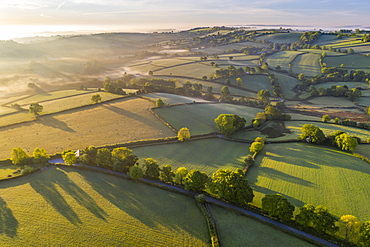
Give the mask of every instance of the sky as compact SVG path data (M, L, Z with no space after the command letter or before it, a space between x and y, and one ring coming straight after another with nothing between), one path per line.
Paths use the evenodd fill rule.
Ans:
M370 0L242 0L122 0L0 0L0 25L5 26L15 25L26 26L30 25L37 26L60 26L62 30L72 27L104 29L116 29L146 31L158 29L184 29L202 26L240 25L290 25L324 27L346 27L361 26L370 29L370 19L368 15L370 4Z

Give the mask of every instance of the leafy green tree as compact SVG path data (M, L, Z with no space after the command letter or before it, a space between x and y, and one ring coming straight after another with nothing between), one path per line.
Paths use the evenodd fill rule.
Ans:
M341 231L345 237L346 241L351 241L355 240L359 232L361 226L361 222L358 219L358 218L352 215L344 215L340 217L339 224L340 233Z
M173 182L173 178L175 177L174 171L173 173L172 169L170 165L166 165L161 169L160 176L161 180L165 182Z
M275 120L280 119L280 118L282 115L282 111L279 109L273 106L266 106L265 108L265 112L267 120Z
M112 155L108 148L101 148L97 150L96 161L96 162L98 165L102 165L105 168L112 168Z
M319 205L314 209L315 216L312 223L313 223L313 227L318 231L324 233L328 232L333 233L334 233L339 230L335 223L337 221L335 217L331 214L329 212L327 208L321 205Z
M236 78L236 83L238 87L241 87L243 84L243 80L240 78Z
M245 162L246 166L250 166L254 165L255 160L254 159L252 155L248 155L244 160L244 164Z
M188 128L185 127L181 128L178 132L178 136L177 134L178 140L183 141L189 139L190 139L191 136L190 131Z
M187 168L183 167L180 167L176 170L175 175L175 182L178 184L183 184L183 180L188 173L188 172Z
M271 93L270 95L269 90L265 90L264 89L260 90L257 94L257 98L263 102L264 104L268 104L270 101Z
M83 151L84 154L83 155L79 157L79 162L80 162L84 165L90 165L94 166L96 165L96 161L97 149L93 145L89 145L91 146L85 148Z
M45 149L39 148L35 148L33 152L33 155L34 163L39 163L43 164L48 163L48 159L51 157L48 155L47 156Z
M216 124L217 129L219 130L221 134L228 136L232 134L236 131L241 129L245 126L246 122L247 121L243 118L235 114L220 114L214 121Z
M147 158L143 161L145 162L144 166L145 170L144 174L148 177L155 180L158 180L160 175L160 170L159 166L155 160L151 158Z
M184 176L183 183L184 185L186 190L189 190L197 192L201 191L204 189L207 182L208 178L207 174L196 169L192 169L194 170L189 171L185 177Z
M95 104L99 103L99 101L100 103L102 99L100 95L98 94L93 95L91 97L91 101Z
M304 124L301 129L302 132L300 136L299 135L299 139L304 140L305 140L308 142L316 143L319 144L325 141L325 136L321 129L319 127L315 126L312 124Z
M228 169L220 169L211 175L211 179L208 185L211 192L215 194L222 199L241 205L246 205L253 200L254 196L253 191L243 173L241 169L237 169L235 172Z
M162 99L157 99L156 102L156 106L159 107L163 107L164 105L164 101L163 103Z
M293 217L293 213L295 208L286 198L279 194L271 194L269 195L265 195L262 199L262 210L267 212L270 215L277 218L288 221Z
M117 159L122 160L131 155L132 155L132 150L128 149L130 148L124 147L119 147L112 150L112 158L116 158Z
M221 102L232 102L233 98L230 94L230 92L228 88L228 86L223 86L221 89L221 96L220 98Z
M362 246L370 246L370 221L367 221L363 223L360 228L360 233L359 242L361 245Z
M134 179L137 180L142 178L143 176L143 170L137 165L133 165L135 166L130 167L129 172L129 176Z
M36 117L40 114L39 113L43 111L43 106L37 103L32 103L29 107L29 111L30 113L35 115Z
M119 171L122 172L128 172L130 167L134 165L136 163L137 159L137 157L136 156L132 154L132 150L131 150L126 147L120 147L112 150L112 156L113 170Z
M341 118L336 117L334 120L335 123L338 124L339 124L341 120L339 119Z
M24 165L28 164L29 160L29 156L27 154L22 148L18 147L19 148L13 148L11 152L11 160L14 165Z
M77 160L76 154L72 151L71 150L67 150L63 152L62 157L62 158L64 162L65 163L69 165L75 164Z
M329 115L323 115L322 117L322 121L325 122L330 122L331 118Z
M311 204L306 204L300 208L300 210L299 214L296 215L295 220L300 224L303 226L308 227L312 227L313 222L315 217L315 207Z
M348 151L353 152L356 147L358 146L358 142L356 138L352 137L348 134L347 133L343 133L341 134L336 136L335 138L335 142L337 146L343 150L347 150Z
M251 153L257 153L261 151L263 147L263 144L260 142L253 142L250 147L249 149Z

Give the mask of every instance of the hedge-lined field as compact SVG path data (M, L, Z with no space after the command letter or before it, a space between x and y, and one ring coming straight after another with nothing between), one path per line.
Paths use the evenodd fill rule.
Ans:
M302 54L302 52L292 51L281 51L267 56L266 59L265 59L269 66L269 67L274 68L277 66L279 66L282 68L281 69L289 71L289 66L298 55Z
M141 95L141 96L150 100L155 101L158 99L162 99L165 104L165 105L184 104L198 102L209 102L209 101L201 99L184 96L171 94L165 93L148 93L150 94L145 94Z
M206 223L194 199L138 183L104 174L70 168L61 168L52 167L45 171L37 173L25 178L2 182L0 186L0 199L2 222L0 229L0 245L5 246L148 246L209 246L209 238Z
M300 246L316 246L301 239L297 238L290 234L281 231L275 228L246 216L243 216L232 211L221 208L217 206L212 206L212 211L218 223L219 236L223 245L226 246L250 246L257 247L264 246L268 247L279 246L293 247Z
M262 35L255 38L258 40L265 40L276 43L291 43L295 42L299 40L302 34L303 33L299 33L291 32L289 33L277 33Z
M221 168L225 169L226 168L233 170L238 168L243 169L244 167L243 161L249 153L249 144L237 143L215 138L208 139L193 141L186 141L182 143L167 144L134 148L132 148L134 154L140 158L139 163L142 164L145 158L152 158L156 160L161 167L165 165L171 165L172 169L175 170L179 167L185 167L189 170L193 169L197 169L210 175Z
M155 104L143 99L135 98L130 97L112 102L89 106L72 110L62 113L45 116L41 116L39 120L7 127L0 128L0 134L4 141L0 143L0 159L4 159L10 157L11 149L18 146L31 153L35 147L43 148L49 153L54 153L61 152L67 149L82 149L90 145L96 146L120 143L130 141L144 139L161 138L176 135L167 126L151 113L147 110Z
M319 62L320 56L321 55L307 53L309 54L303 54L299 55L293 60L292 65L293 72L299 74L303 73L304 75L308 76L321 75L321 67Z
M255 116L257 112L261 112L262 109L238 105L226 104L198 104L184 105L160 108L154 110L158 115L162 117L165 121L171 124L174 128L179 129L183 127L188 127L192 135L206 134L208 133L217 131L214 121L220 114L236 114L246 119L248 125L250 125L252 120Z
M345 69L346 68L364 70L369 69L370 63L370 57L357 55L348 55L344 57L343 56L335 57L324 57L323 62L327 64L328 67L339 67L343 64Z
M301 83L302 82L293 77L289 76L285 74L279 73L274 73L276 78L277 78L281 88L283 91L284 97L287 99L292 99L297 94L291 90L296 86L296 85Z
M258 206L261 206L261 200L264 195L278 193L284 195L296 206L302 206L303 204L310 203L316 205L325 205L334 214L339 217L345 214L349 214L357 216L361 221L370 219L370 213L367 202L370 200L370 195L367 190L370 186L370 165L367 163L347 153L334 148L303 143L288 143L286 144L267 144L261 153L256 157L256 165L249 169L247 176L256 196L253 203Z

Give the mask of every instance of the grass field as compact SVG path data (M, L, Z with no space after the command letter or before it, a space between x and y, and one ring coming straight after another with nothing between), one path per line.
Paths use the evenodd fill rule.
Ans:
M285 144L267 144L262 151L256 158L256 165L249 170L247 176L256 196L253 203L258 206L261 206L261 199L266 194L273 194L278 193L286 196L296 207L308 203L316 205L325 205L335 215L339 217L345 214L349 214L357 216L361 221L370 219L370 213L368 206L365 202L370 200L370 195L367 188L370 186L370 165L364 161L340 150L332 148L303 143L289 143Z
M369 88L369 84L364 82L324 82L326 83L322 83L315 85L316 89L321 88L319 87L325 88L329 88L332 86L344 86L344 85L348 86L349 89L359 87L364 87ZM362 90L361 92L362 94L370 91L370 90Z
M278 43L291 43L295 42L299 40L302 34L303 33L296 33L293 32L289 33L280 33L268 34L256 37L257 40L267 40L271 42Z
M209 101L201 99L184 96L171 94L165 93L148 93L150 94L145 94L141 95L141 96L150 100L155 101L158 99L162 99L164 103L169 105L180 104L184 104L198 102L209 102Z
M245 76L241 76L230 78L228 78L231 82L232 85L236 85L236 78L241 78L243 82L243 83L242 87L246 89L252 90L256 92L257 92L263 89L266 89L272 92L272 87L271 82L268 76L262 75L243 75ZM217 79L216 81L223 83L224 81L228 79ZM256 93L252 96L256 98ZM245 93L244 93L240 95L245 95Z
M289 76L285 74L279 73L274 73L276 77L277 78L282 90L283 90L284 96L287 99L292 99L297 94L292 91L295 85L302 83L299 80L293 77Z
M293 60L292 65L293 72L299 74L303 73L304 75L308 76L321 75L321 67L319 62L320 56L315 54L307 53L309 54L303 54L299 55Z
M326 53L326 56L343 56L347 55L344 53L336 52L327 50L315 49L300 49L297 51L312 53L320 55L324 52Z
M197 78L201 78L204 76L208 76L211 74L213 74L216 68L211 66L212 65L206 65L198 63L194 64L188 64L165 69L157 71L153 74L158 75L166 75L181 76Z
M233 170L238 168L242 169L244 168L243 161L249 153L249 144L237 143L215 138L208 139L193 141L187 141L180 143L160 145L132 148L134 154L140 158L139 163L142 164L145 158L152 158L156 160L161 167L165 165L171 165L172 169L175 170L179 167L185 167L189 170L193 169L197 169L210 175L221 168L227 168Z
M261 112L261 109L238 105L227 104L223 104L196 104L176 106L154 109L155 112L160 116L167 122L171 124L174 128L179 129L183 127L188 127L192 135L204 134L213 132L217 131L215 125L214 120L218 115L223 114L236 114L246 119L247 124L250 124L252 119L254 118L257 112Z
M289 70L289 66L298 55L302 54L302 52L290 51L282 51L273 54L266 57L266 61L269 65L270 67L275 68L276 66L280 66L282 70Z
M208 54L212 54L223 53L231 49L239 50L243 48L244 47L252 46L253 47L268 47L266 46L268 45L259 43L251 42L243 42L241 43L236 43L218 46L212 47L203 48L199 49L192 49L193 52L199 52L197 51L203 52Z
M49 153L61 152L67 149L82 149L90 145L98 146L103 145L119 143L135 140L166 137L176 135L167 127L147 109L155 105L147 100L131 97L113 102L89 106L79 109L71 110L67 112L51 115L43 116L37 121L0 128L0 132L3 142L0 143L0 159L9 158L11 149L18 146L31 152L37 147L43 148Z
M0 180L8 178L9 176L14 177L21 175L21 173L20 172L16 173L13 172L20 171L20 167L19 166L11 165L9 166L0 166Z
M272 247L279 246L293 247L300 246L316 246L305 241L295 237L287 233L278 230L268 225L249 217L212 205L212 211L217 221L219 228L219 235L221 242L224 246L249 246L253 247L268 246Z
M337 57L324 57L323 62L327 64L328 67L340 67L342 63L343 65L344 63L344 68L355 69L363 70L364 69L369 69L370 63L370 57L357 55L348 55L344 57L343 56Z
M61 168L52 167L44 172L35 174L26 178L2 182L0 186L1 195L0 199L2 219L0 241L1 246L154 246L209 246L209 238L206 224L200 211L195 203L194 199L131 181L103 174L71 168Z

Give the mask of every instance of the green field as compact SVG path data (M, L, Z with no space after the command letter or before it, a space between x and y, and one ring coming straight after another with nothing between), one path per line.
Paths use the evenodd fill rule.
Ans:
M196 135L209 133L217 131L214 121L220 114L236 114L240 116L245 118L248 124L250 124L252 119L254 118L257 112L261 112L261 109L257 108L250 107L238 105L226 104L216 103L218 104L196 104L167 107L162 108L154 109L155 112L167 122L171 124L174 128L179 129L183 127L188 127L192 135Z
M297 238L290 234L286 233L252 218L238 214L232 211L226 210L217 206L212 206L212 211L215 217L219 227L218 230L222 245L227 246L246 246L257 247L264 246L268 247L283 246L289 247L304 246L316 246L301 239Z
M322 83L315 85L316 89L321 88L319 87L325 88L329 88L332 86L342 86L346 85L350 89L354 88L359 87L369 88L369 84L364 82L324 82L326 83ZM361 91L362 95L367 92L370 92L370 90L363 90Z
M184 104L192 103L197 102L209 102L209 101L201 99L184 96L171 94L165 93L148 93L150 94L146 94L140 95L144 98L148 99L152 101L156 101L158 99L162 99L165 104L165 105Z
M15 165L9 165L5 166L0 166L0 180L9 178L10 177L15 177L21 175L20 171L20 167Z
M210 175L221 168L234 170L237 168L244 169L243 161L249 153L249 144L232 142L215 138L211 139L208 139L192 141L186 141L182 143L169 144L148 146L144 147L132 148L134 154L140 158L139 163L142 164L145 158L152 158L156 160L161 167L165 165L171 165L172 169L175 170L179 167L185 167L189 170L193 169L197 169Z
M293 77L289 76L285 74L279 73L274 73L275 77L277 78L281 88L283 90L284 96L287 99L292 99L295 97L296 93L291 90L296 86L296 85L301 83L302 82Z
M236 43L224 45L217 46L204 48L196 49L192 49L193 52L199 52L197 51L203 52L208 54L212 54L223 53L231 49L239 50L243 48L244 47L252 46L253 47L268 47L266 46L268 45L254 42L242 42L240 43Z
M349 214L357 216L361 221L370 219L370 211L366 202L370 200L370 194L367 192L370 185L370 165L364 161L338 149L303 143L289 143L285 144L267 144L261 153L256 157L256 165L249 170L247 176L256 196L253 203L258 206L261 206L261 199L266 194L273 194L278 193L286 196L296 207L308 203L315 205L325 205L335 215L339 217L345 214Z
M337 57L324 57L323 62L327 64L328 67L340 67L342 63L343 65L344 63L344 68L355 69L363 70L365 69L369 69L370 63L370 57L357 55L348 55L344 57L343 56Z
M272 87L270 79L265 75L243 75L245 76L241 76L230 78L228 78L230 81L232 85L236 85L236 78L241 78L243 82L242 87L246 89L252 90L256 92L252 97L256 97L256 93L262 89L266 89L272 92ZM223 83L228 79L217 79L216 81ZM240 95L244 95L247 96L244 92Z
M296 33L292 32L290 33L277 33L262 35L255 38L258 40L266 40L275 43L291 43L295 42L299 40L302 34L303 33Z
M275 53L266 57L266 61L269 65L269 67L276 68L274 67L279 66L284 70L289 70L289 66L298 55L302 54L302 52L292 51L282 51Z
M293 60L292 65L293 72L299 74L303 73L304 75L308 76L321 75L321 67L319 62L320 56L320 55L308 53L309 54L303 54L299 55Z
M344 53L336 52L327 50L315 49L300 49L297 51L312 53L320 55L324 52L326 53L326 56L343 56L347 55Z
M201 78L204 76L208 76L211 74L213 74L216 68L211 66L212 65L206 65L199 63L196 63L192 64L187 64L170 68L166 68L155 72L154 74L157 75L165 75L182 76L196 78Z
M206 223L193 198L191 198L120 178L98 173L70 168L61 168L52 167L47 170L22 179L1 182L0 187L1 195L0 199L2 219L0 241L1 246L154 246L209 246L209 238Z

